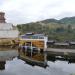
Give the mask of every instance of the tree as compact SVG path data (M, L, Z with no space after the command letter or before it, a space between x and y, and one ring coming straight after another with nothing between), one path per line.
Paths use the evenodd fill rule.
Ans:
M72 28L71 25L68 25L67 29L68 33L72 32Z

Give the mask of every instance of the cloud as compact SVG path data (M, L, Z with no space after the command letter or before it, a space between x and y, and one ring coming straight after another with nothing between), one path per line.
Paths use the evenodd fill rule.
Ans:
M74 5L75 1L75 0L0 0L2 4L0 6L0 10L5 12L6 14L7 22L16 23L22 23L35 22L36 21L45 19L50 18L55 18L59 19L66 16L74 16L75 14L75 8L74 10L75 4Z

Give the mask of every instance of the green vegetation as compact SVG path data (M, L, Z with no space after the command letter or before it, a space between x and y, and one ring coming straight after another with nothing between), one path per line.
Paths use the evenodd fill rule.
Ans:
M75 75L75 74L69 74L71 75Z
M68 18L64 18L60 20L53 19L49 19L37 22L33 23L21 24L17 25L17 27L20 32L20 34L24 34L28 32L42 33L46 35L48 35L49 40L53 40L62 41L75 41L75 17L72 17Z

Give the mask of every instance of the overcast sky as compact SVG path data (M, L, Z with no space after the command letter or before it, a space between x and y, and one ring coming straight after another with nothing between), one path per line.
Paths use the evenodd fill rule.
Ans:
M6 13L5 17L6 15L7 22L14 23L14 24L33 22L45 19L52 18L60 19L64 17L68 17L75 16L75 0L0 0L0 11L4 11Z

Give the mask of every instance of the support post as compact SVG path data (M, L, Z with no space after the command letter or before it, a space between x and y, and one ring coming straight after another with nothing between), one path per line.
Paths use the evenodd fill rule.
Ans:
M38 55L40 52L40 48L38 48Z
M32 51L33 53L32 45L32 41L31 44L31 59L32 57Z
M25 51L25 57L27 53L27 49L26 45L27 46L25 41L25 48L26 46Z
M44 50L44 62L47 63L47 55L45 47Z

